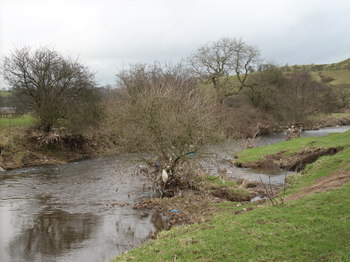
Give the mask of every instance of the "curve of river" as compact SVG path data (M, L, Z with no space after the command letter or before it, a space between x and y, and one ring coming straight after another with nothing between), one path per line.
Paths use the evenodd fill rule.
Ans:
M125 251L140 245L155 231L159 229L159 215L150 211L146 212L132 209L131 204L136 200L147 195L147 182L141 178L128 175L133 172L132 167L136 164L124 156L115 156L98 159L88 160L62 165L28 168L4 172L0 173L0 262L42 262L65 261L104 262ZM214 173L217 167L228 168L228 176L253 180L265 179L269 176L265 172L231 167L228 163L232 153L239 151L242 142L238 141L216 150L218 157L226 160L207 168ZM350 129L350 126L344 126L303 132L302 136L322 136L332 132L342 132ZM276 134L261 138L258 145L265 145L275 143L285 139L285 134ZM281 172L271 177L273 182L279 184L284 176Z

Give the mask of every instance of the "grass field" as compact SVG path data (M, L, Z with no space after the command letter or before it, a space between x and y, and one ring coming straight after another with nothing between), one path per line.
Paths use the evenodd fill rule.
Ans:
M238 215L234 214L237 209L241 209L245 206L236 207L236 203L227 202L220 204L220 210L211 221L205 223L176 228L160 233L156 240L151 240L142 247L128 252L115 259L115 261L316 261L350 261L350 197L350 184L348 183L342 186L327 192L310 195L300 199L273 206L269 205L264 205ZM292 188L287 189L287 195L292 195L317 181L322 177L332 176L338 172L350 175L350 132L340 133L320 138L302 138L262 148L245 150L239 156L240 162L243 157L247 160L259 158L264 155L284 149L290 152L299 150L304 147L314 146L315 142L319 146L341 146L345 148L335 155L322 157L312 164L308 165Z
M0 118L0 128L6 128L17 127L30 126L34 124L35 120L33 117L25 115L25 116L20 117L16 118Z

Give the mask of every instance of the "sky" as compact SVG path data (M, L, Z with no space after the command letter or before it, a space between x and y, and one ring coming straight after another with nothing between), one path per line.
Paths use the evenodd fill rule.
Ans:
M320 64L337 62L350 58L350 0L345 0L0 0L0 59L10 54L14 49L29 46L34 48L44 46L53 48L65 56L76 58L96 73L96 79L100 85L114 84L118 72L131 64L160 62L175 63L188 56L200 46L224 37L240 39L259 48L264 59L281 65L308 64ZM0 80L0 88L4 88L4 82Z

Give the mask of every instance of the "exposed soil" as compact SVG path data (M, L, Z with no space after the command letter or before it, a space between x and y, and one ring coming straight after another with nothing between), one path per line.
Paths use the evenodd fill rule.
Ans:
M326 192L341 186L346 183L350 181L350 171L337 171L330 176L324 177L318 180L314 185L304 188L299 192L287 198L286 197L286 201L291 201L299 199L309 195L322 192Z
M327 127L341 126L346 125L350 125L350 116L335 117L329 116L324 116L326 117L318 118L310 129L317 129Z
M74 151L60 150L51 152L47 152L39 150L31 149L27 150L21 150L20 153L16 152L9 152L0 156L0 166L6 170L14 169L32 166L48 165L53 164L64 164L68 162L76 161L89 158L95 156L83 150L79 151Z
M311 163L315 161L322 156L333 155L340 151L341 149L333 147L332 148L316 147L314 148L306 148L296 153L290 154L285 154L286 151L281 151L275 154L269 155L264 157L264 158L257 161L244 163L238 162L234 162L235 166L249 168L278 167L286 170L293 171L297 172L305 168L306 165Z
M226 201L225 200L203 192L188 190L190 191L182 191L178 194L170 198L164 198L144 199L137 203L132 207L135 209L150 209L155 211L162 219L156 225L158 230L166 230L175 225L181 225L202 222L206 221L218 209L210 203L218 203Z
M3 141L4 145L0 145L0 166L6 170L32 166L46 165L51 164L62 164L70 162L95 157L99 155L98 149L92 141L81 136L67 135L57 136L43 136L43 134L32 130L27 130L15 129L12 135L6 138L2 133L0 138L9 140L7 143Z
M258 196L262 198L259 202L266 202L269 194L270 197L275 197L282 188L279 186L272 186L267 193L266 188L261 183L255 182L248 182L244 180L241 185L235 188L245 189L251 194L247 195L240 195L230 192L229 188L220 187L198 190L186 190L178 191L173 197L169 197L148 199L144 199L135 204L132 208L137 209L154 210L158 216L157 221L154 221L158 230L167 230L174 226L204 222L210 220L219 209L214 203L231 202L236 206L242 206L242 209L234 213L236 215L253 209L251 208L244 208L245 204L250 203L250 201L253 197Z

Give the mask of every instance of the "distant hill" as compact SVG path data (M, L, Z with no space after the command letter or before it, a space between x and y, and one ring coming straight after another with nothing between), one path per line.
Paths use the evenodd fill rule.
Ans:
M350 87L350 58L345 60L338 63L326 64L321 64L317 65L313 64L305 65L301 65L285 66L281 68L286 72L301 71L305 70L310 72L313 77L318 81L332 85L346 85Z

